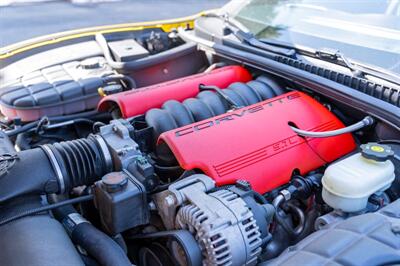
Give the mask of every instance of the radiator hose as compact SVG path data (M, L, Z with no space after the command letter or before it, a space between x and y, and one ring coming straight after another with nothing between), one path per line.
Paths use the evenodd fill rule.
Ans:
M103 138L98 135L91 135L87 138L44 145L38 148L16 152L7 156L4 155L0 156L0 166L5 169L0 169L0 203L25 195L34 194L64 193L77 186L92 184L98 178L113 170L113 166L111 155Z
M60 221L70 236L73 242L81 247L101 265L106 266L115 266L113 265L130 266L132 264L122 248L111 238L103 232L98 229L80 215L71 204L53 210L52 212L56 219ZM57 198L52 195L47 199L57 202Z

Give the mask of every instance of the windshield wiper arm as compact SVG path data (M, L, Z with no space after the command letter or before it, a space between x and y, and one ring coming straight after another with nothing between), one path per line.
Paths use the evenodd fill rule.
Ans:
M315 55L318 59L334 63L337 63L349 69L353 74L354 75L358 77L363 77L363 75L367 73L365 73L360 69L349 61L339 50L335 49L324 48L315 51Z
M343 66L347 68L352 72L355 77L365 78L365 75L375 76L376 77L398 85L400 85L400 79L395 75L389 72L385 71L373 66L363 66L352 62L337 49L333 49L323 48L325 49L315 50L315 57L321 60L333 63Z
M353 72L359 71L359 69L346 58L340 51L336 49L324 48L316 50L308 47L304 48L296 47L288 43L277 42L273 40L259 39L259 41L265 44L271 45L275 45L283 48L290 49L294 50L296 54L307 56L319 59L323 61L327 61L345 66Z

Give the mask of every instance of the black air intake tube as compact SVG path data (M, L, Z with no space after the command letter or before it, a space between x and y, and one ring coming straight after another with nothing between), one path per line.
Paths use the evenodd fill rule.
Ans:
M111 171L113 167L110 153L103 139L100 136L92 135L85 139L80 139L52 144L48 144L38 148L19 152L7 157L0 158L0 175L0 203L23 195L34 194L57 193L63 193L76 186L92 184L97 178Z
M80 139L41 146L52 162L53 167L56 171L60 170L61 174L59 180L61 193L74 187L82 185L86 185L94 183L97 179L112 170L110 153L109 153L105 142L100 136L92 135L85 139Z

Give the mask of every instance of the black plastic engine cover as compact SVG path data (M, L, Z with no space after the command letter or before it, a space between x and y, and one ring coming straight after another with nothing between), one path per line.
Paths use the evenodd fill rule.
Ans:
M0 95L0 109L3 115L11 119L18 117L25 121L34 121L45 115L50 116L56 116L70 114L87 110L91 110L95 108L100 98L98 92L98 88L104 86L103 77L118 74L105 63L105 59L101 57L94 57L81 61L74 61L41 69L30 73L28 73L13 83L0 85L1 90Z

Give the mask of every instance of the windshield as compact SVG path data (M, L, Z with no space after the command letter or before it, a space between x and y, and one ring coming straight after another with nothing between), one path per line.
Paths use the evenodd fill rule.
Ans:
M259 38L276 40L286 42L296 46L307 46L315 49L328 48L337 49L347 57L361 62L379 66L396 73L400 73L400 0L288 0L284 1L272 0L252 0L250 1L232 1L227 7L229 13Z

